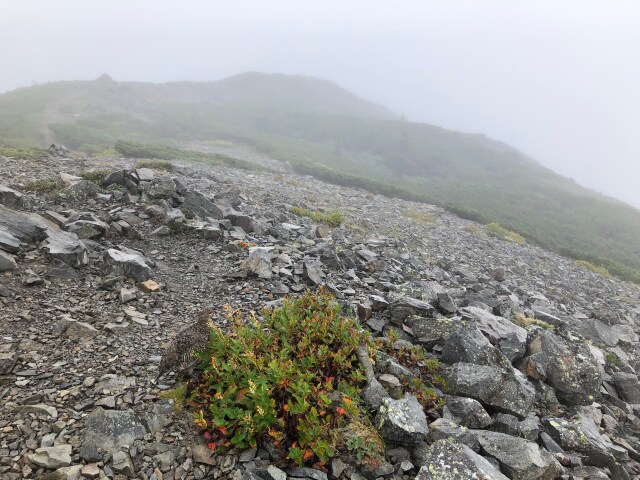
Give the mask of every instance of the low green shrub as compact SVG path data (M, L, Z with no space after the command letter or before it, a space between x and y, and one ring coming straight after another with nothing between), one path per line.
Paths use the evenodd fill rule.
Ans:
M290 208L290 212L297 215L306 217L310 218L316 222L328 225L334 227L338 227L343 224L345 220L345 216L338 210L334 210L328 213L324 213L303 208L297 207Z
M161 161L147 160L145 161L141 161L136 164L136 168L146 168L163 171L172 172L174 168L173 164L167 161Z
M591 271L602 275L608 277L612 276L609 271L606 267L596 265L586 260L576 260L576 264L586 268Z
M233 446L244 448L267 442L298 464L324 462L335 455L340 448L348 448L338 432L361 417L359 390L365 379L364 372L356 357L357 347L373 348L373 342L353 318L341 317L339 305L325 291L315 295L308 293L297 299L288 299L281 308L265 311L261 321L253 315L246 324L242 320L242 313L229 311L230 331L226 332L212 326L208 346L199 355L204 372L192 388L191 401L196 410L195 420L212 450L220 446Z
M512 241L518 244L522 244L526 243L526 239L521 235L516 232L507 229L501 226L499 223L493 222L486 225L485 229L488 234L493 237L500 238Z
M433 215L423 213L418 210L409 210L404 212L404 216L411 219L417 223L428 224L436 224L436 217Z
M34 180L30 181L25 184L25 189L31 191L41 193L50 192L55 190L59 188L59 183L57 179L51 178L43 179Z
M79 176L98 185L101 185L102 181L110 172L105 170L94 170L92 171L85 171L78 173L78 177Z
M6 147L0 146L0 156L16 158L23 159L38 160L42 160L48 158L49 154L47 150L43 149L33 148L16 148Z

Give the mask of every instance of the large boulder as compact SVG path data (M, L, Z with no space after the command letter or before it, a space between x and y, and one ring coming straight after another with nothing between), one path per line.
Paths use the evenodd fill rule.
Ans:
M22 243L20 240L10 233L6 227L0 226L0 249L4 250L10 253L17 253L21 247Z
M263 279L270 279L272 275L271 248L267 247L252 247L250 249L248 258L244 260L241 269L247 274L255 275Z
M28 207L30 203L30 199L23 194L4 185L0 185L0 204L12 208L24 208Z
M10 254L0 250L0 273L7 271L12 271L17 269L17 264L14 257Z
M190 191L185 195L184 202L182 205L182 209L187 213L187 216L191 216L196 215L203 219L209 217L219 220L224 218L224 211L201 193L196 191Z
M591 417L581 413L575 419L569 420L562 418L546 417L542 419L543 424L546 428L549 434L563 449L575 451L582 455L586 464L603 467L611 466L615 460L611 450L613 446L607 439L600 434L598 428Z
M621 372L617 372L612 375L615 382L615 387L621 399L628 403L635 404L640 404L640 382L637 375L631 373Z
M555 389L556 395L560 401L569 405L590 405L598 395L601 381L601 370L587 343L579 336L566 332L557 335L549 331L540 329L530 335L526 355L518 364L518 368L529 377L545 382Z
M447 396L445 404L443 408L443 418L453 421L462 426L473 429L480 429L488 427L492 422L491 417L478 401L471 398L452 396Z
M502 317L497 316L478 307L464 307L460 312L463 317L470 319L481 332L486 336L489 341L499 349L512 362L522 357L526 351L527 339L527 331L523 328Z
M479 480L483 479L490 480L508 480L508 477L504 475L486 459L467 446L450 440L441 439L435 442L418 458L414 458L414 462L421 468L414 480Z
M396 400L389 398L383 398L376 418L375 423L381 434L386 440L394 444L407 445L415 445L425 440L428 430L426 416L421 405L413 395L406 394L402 399Z
M469 363L457 363L446 371L447 385L446 392L453 395L474 398L486 406L524 418L531 409L535 399L535 389L519 371L513 369L509 370L494 366L486 365L477 365Z
M507 370L511 370L511 365L508 359L484 337L480 331L474 328L470 328L462 331L455 332L449 336L443 347L440 360L445 363L450 364L461 363L472 363L478 365L484 365L495 366Z
M485 431L477 431L476 434L482 450L485 454L495 459L499 464L502 471L511 479L524 480L553 480L563 473L563 468L553 455L544 449L540 449L537 444L524 439L497 432Z

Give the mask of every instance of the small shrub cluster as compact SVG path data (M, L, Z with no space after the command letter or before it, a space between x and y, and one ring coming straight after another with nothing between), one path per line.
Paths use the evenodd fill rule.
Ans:
M37 160L41 160L45 159L49 157L48 151L44 149L32 148L18 148L4 147L0 146L0 156L23 159Z
M328 213L324 213L303 208L298 207L294 207L289 210L293 214L310 218L316 222L328 225L334 227L338 227L343 224L345 220L345 216L338 210L334 210Z
M477 226L473 225L466 225L462 230L466 232L477 236L480 236L484 234L482 230Z
M493 237L506 239L514 242L518 244L522 244L526 243L526 239L521 235L515 232L502 227L499 223L494 222L486 225L485 229L488 234Z
M56 179L52 178L48 178L46 179L42 179L34 180L30 181L25 184L25 189L31 191L39 193L51 192L59 188L59 183Z
M622 364L619 358L616 354L612 352L608 352L606 355L606 363L609 365L618 367Z
M206 350L198 355L204 371L192 389L190 401L197 411L195 420L212 450L221 446L248 447L268 443L289 459L299 464L325 462L341 449L360 449L352 442L349 447L343 442L350 437L337 433L361 418L359 390L365 380L364 371L357 361L356 352L360 344L372 349L373 342L354 319L342 317L338 306L329 294L321 292L317 294L308 293L297 299L288 299L281 308L265 311L262 321L252 316L246 324L242 322L242 314L228 309L227 314L231 324L230 331L224 332L213 325Z
M151 169L164 171L168 172L172 172L174 168L173 164L167 161L148 160L144 161L141 161L136 164L136 168L147 168Z
M85 171L78 173L78 177L79 176L85 179L98 185L102 185L101 184L103 180L110 172L105 170L95 170L91 171Z
M602 275L608 277L612 276L609 271L606 267L596 265L586 260L576 260L576 264L586 268L591 271Z
M512 322L517 325L521 327L525 328L529 327L533 325L540 327L546 330L553 330L554 326L546 322L519 314L517 314L512 318Z

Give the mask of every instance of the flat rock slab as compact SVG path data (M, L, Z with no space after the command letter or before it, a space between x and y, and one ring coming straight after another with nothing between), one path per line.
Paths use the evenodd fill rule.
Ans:
M406 394L402 399L396 400L389 398L382 399L381 405L375 420L376 427L380 430L381 435L386 439L394 443L405 445L415 445L420 442L425 440L428 430L426 416L422 407L416 398L410 394Z
M36 465L50 469L55 469L69 466L72 461L71 457L72 449L72 445L58 445L60 446L37 448L34 454L28 455L29 460Z
M84 432L82 438L83 447L87 447L99 449L106 453L112 454L120 450L122 446L132 444L136 439L140 439L144 437L146 431L142 423L132 410L105 410L99 407L86 417L86 423Z
M149 279L151 275L151 268L147 265L145 257L137 251L123 247L119 249L112 248L107 250L105 254L105 263L110 274L117 276L126 276L132 278L138 282L143 282Z

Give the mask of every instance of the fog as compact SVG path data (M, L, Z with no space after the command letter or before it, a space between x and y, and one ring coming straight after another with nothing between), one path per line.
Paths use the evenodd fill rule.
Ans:
M407 118L469 132L481 132L515 146L533 158L584 185L640 206L640 3L634 0L600 1L591 0L535 1L494 0L444 1L380 1L366 0L303 2L293 0L267 1L126 1L92 2L76 0L38 1L3 0L0 21L0 92L39 82L67 79L93 79L106 72L116 79L162 82L173 80L214 80L246 71L297 73L330 79L362 97L381 103Z

